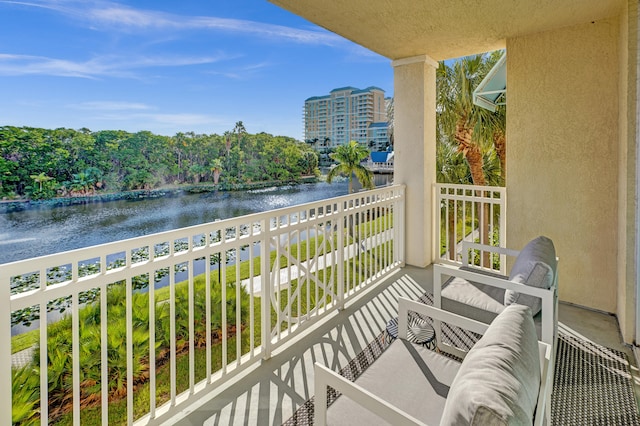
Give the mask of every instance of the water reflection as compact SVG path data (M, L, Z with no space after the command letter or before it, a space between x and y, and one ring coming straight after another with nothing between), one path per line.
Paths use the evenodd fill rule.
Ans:
M0 263L4 263L165 231L253 213L305 203L347 194L348 181L342 180L331 184L321 183L269 188L238 192L219 192L129 201L120 201L61 207L52 209L44 208L4 214L0 214ZM377 187L388 184L391 175L375 175Z

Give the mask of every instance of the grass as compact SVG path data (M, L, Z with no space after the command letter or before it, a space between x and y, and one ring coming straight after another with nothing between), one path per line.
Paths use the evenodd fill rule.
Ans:
M168 362L156 371L156 406L160 406L169 400L171 391L170 366ZM134 390L134 420L146 415L149 411L151 396L150 385L148 381ZM179 393L189 388L189 358L188 354L176 357L176 386ZM109 425L125 425L127 421L127 400L123 399L115 402L110 402L108 411ZM194 356L196 369L194 370L197 383L205 378L206 370L206 348L195 348ZM101 424L101 406L81 409L81 424ZM212 345L212 372L219 371L222 367L222 344ZM64 426L73 424L73 413L67 413L56 419L56 425ZM236 337L228 338L228 348L234 348L228 351L228 362L235 361L235 353ZM249 338L248 330L244 330L242 338L243 355L249 351Z

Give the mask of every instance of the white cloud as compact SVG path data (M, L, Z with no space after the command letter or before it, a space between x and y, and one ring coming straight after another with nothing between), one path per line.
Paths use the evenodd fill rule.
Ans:
M128 131L135 132L142 130L149 130L157 134L172 135L178 132L193 131L203 133L209 133L222 132L222 129L227 128L233 124L231 119L218 116L193 113L145 113L105 112L105 113L92 116L87 116L87 120L96 124L100 122L108 123L108 128L115 128L124 129Z
M193 56L189 57L161 55L157 56L149 56L129 57L112 55L98 56L86 61L74 61L40 56L4 54L0 53L0 75L10 76L27 75L44 75L96 79L104 77L138 78L134 70L139 69L157 67L173 67L208 64L231 58L223 54L212 56Z
M171 113L160 113L158 114L139 114L140 117L153 121L157 123L171 125L188 126L220 123L220 118L209 116L201 114L179 113L169 114Z
M111 111L136 111L147 110L154 109L150 106L142 103L138 103L122 101L119 102L115 101L90 101L77 104L70 105L71 108L78 109L88 110Z
M249 78L260 70L269 67L273 64L266 62L260 62L262 63L251 64L241 67L233 68L228 70L222 71L207 71L208 74L216 75L220 75L231 79L240 80L244 80Z
M97 28L101 27L107 30L117 29L123 31L150 30L210 30L250 35L282 41L288 41L305 44L336 46L345 44L345 39L322 29L301 29L255 21L209 16L188 16L134 8L119 3L106 1L68 0L44 0L20 1L0 0L1 3L49 9L83 21L90 26Z
M220 117L210 115L193 113L170 113L160 112L156 113L142 112L132 112L132 108L127 108L127 103L122 103L124 107L120 109L112 108L104 108L100 110L97 108L86 108L89 109L95 109L94 114L87 117L92 120L106 120L110 122L120 122L153 123L153 127L157 127L157 125L172 126L182 126L186 127L207 124L213 125L228 121ZM79 104L73 107L79 107L84 104ZM154 109L145 105L146 109ZM114 107L119 103L114 103Z

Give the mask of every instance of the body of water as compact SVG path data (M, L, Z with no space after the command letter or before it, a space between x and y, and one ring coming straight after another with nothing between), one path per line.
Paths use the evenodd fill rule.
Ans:
M349 184L345 180L328 184L324 182L237 192L217 192L131 201L118 201L61 207L36 209L4 214L0 214L0 264L85 247L151 234L244 215L296 205L347 194ZM376 175L376 185L383 186L390 182L390 175Z

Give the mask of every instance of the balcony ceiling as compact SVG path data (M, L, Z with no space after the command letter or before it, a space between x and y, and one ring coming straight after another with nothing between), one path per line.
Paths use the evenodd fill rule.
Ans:
M425 0L268 0L285 9L390 59L397 59L426 54L436 60L440 60L504 48L506 39L572 25L581 24L619 15L625 0L621 0Z

